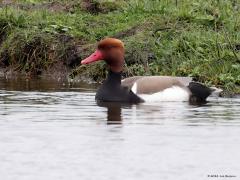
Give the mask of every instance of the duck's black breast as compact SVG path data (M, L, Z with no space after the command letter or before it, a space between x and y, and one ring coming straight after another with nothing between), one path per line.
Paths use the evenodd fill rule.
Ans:
M106 102L115 102L134 103L138 103L143 102L143 100L126 87L121 86L121 73L117 73L110 71L107 78L99 88L96 94L96 100Z
M98 90L96 96L96 100L100 101L111 102L117 102L134 103L138 103L143 102L143 100L135 94L130 90L129 91L126 87L118 86L120 87L115 87L104 85L102 85Z

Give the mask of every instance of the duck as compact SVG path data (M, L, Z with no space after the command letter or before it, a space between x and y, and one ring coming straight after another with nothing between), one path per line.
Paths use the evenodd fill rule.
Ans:
M97 90L95 98L98 102L116 102L136 104L146 102L183 101L187 101L191 103L202 103L206 102L207 97L210 96L213 91L214 90L198 82L192 81L192 78L188 77L160 76L135 76L122 79L122 74L124 66L125 61L124 57L125 51L124 44L121 40L114 38L105 38L98 43L96 51L86 58L81 61L81 64L84 65L90 64L99 61L105 61L109 68L107 77L106 79Z

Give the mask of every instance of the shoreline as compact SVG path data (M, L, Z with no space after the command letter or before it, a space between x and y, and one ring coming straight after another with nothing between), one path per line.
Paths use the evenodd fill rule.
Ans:
M21 81L20 82L29 84L30 83L38 83L42 84L46 83L47 84L51 83L67 89L73 87L83 87L81 86L90 87L94 87L94 89L98 89L97 88L100 84L100 82L93 81L92 79L88 77L84 77L78 76L73 79L69 78L69 76L65 76L58 77L60 76L54 76L53 78L52 74L41 76L37 76L31 77L27 76L22 73L15 73L8 76L4 75L0 70L0 84L1 82L2 81L17 82ZM240 93L229 92L225 90L223 90L219 95L218 97L225 98L240 98ZM40 91L41 89L41 88L39 89ZM37 90L39 90L38 89L34 89Z
M88 67L79 65L81 60L95 50L96 44L99 40L105 37L113 37L121 39L126 45L126 64L123 77L147 75L189 76L206 85L219 87L229 94L240 94L240 31L240 21L235 17L240 17L240 4L233 4L229 1L219 3L200 1L193 3L184 2L177 4L167 1L153 1L146 7L143 1L127 1L122 0L114 1L102 0L98 2L91 0L74 1L70 3L66 1L55 1L47 3L41 0L20 1L16 5L10 0L4 0L0 4L0 73L5 74L9 77L19 73L28 78L34 77L47 76L58 79L68 79L68 75L72 79L81 79L91 82L101 82L106 77L107 67L102 63L97 63Z

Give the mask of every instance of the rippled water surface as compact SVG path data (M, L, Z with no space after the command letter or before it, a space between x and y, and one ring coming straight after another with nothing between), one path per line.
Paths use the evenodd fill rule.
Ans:
M60 83L41 81L28 82L19 80L8 81L1 79L0 84L0 175L2 180L136 180L163 180L189 180L216 179L208 176L213 175L234 177L225 177L220 179L240 179L240 99L209 98L209 103L201 106L194 106L187 103L165 103L143 104L130 106L116 104L104 105L96 104L94 99L96 86L88 86L81 83L71 86Z

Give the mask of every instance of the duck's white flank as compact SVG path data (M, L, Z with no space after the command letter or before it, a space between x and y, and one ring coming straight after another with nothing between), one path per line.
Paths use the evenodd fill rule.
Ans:
M131 89L134 94L137 94L137 83L134 83Z
M174 86L170 88L168 88L160 92L155 93L151 94L137 94L137 83L134 83L134 84L131 90L132 90L132 92L136 94L146 102L158 102L175 101L188 101L189 99L189 92L188 90L178 86Z

